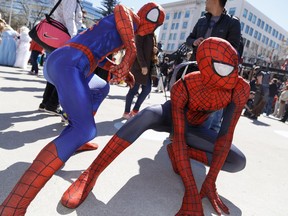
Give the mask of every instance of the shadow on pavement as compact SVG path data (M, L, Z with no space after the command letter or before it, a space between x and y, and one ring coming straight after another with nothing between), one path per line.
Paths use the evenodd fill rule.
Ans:
M7 149L12 150L10 149L15 149L23 146L26 144L33 143L38 140L53 137L59 135L64 128L61 123L57 123L53 124L31 130L22 131L16 130L12 130L15 124L23 122L31 122L31 124L41 119L51 117L56 117L42 113L37 114L37 111L33 111L20 112L10 113L4 113L0 114L0 133L1 135L0 148ZM9 131L4 131L7 130Z
M150 215L157 216L174 216L180 208L182 203L182 199L184 194L184 188L180 176L174 173L166 150L166 144L163 145L153 160L149 158L143 158L138 161L140 173L129 179L129 180L106 204L102 201L97 199L97 194L91 192L85 201L76 209L71 209L65 208L59 201L57 208L57 212L61 215L66 215L76 210L77 215L87 216L92 214L102 216L106 215L113 216L131 215L144 216ZM199 163L194 161L191 161L193 171L197 185L199 191L206 175L206 167ZM228 200L222 197L221 198L230 210L230 215L237 216L242 215L241 210ZM202 199L205 216L215 214L215 211L207 199ZM117 181L117 179L113 179L112 181ZM97 184L96 182L95 188L97 188ZM110 190L107 188L103 190Z

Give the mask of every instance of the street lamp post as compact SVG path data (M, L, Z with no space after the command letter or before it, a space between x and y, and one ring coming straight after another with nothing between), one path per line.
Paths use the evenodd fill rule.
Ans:
M13 1L15 0L11 0L10 10L9 19L9 25L11 25L11 20L13 7Z

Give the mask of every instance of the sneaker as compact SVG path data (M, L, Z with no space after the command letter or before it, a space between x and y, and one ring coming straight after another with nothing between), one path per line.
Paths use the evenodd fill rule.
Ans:
M61 121L64 125L68 125L69 124L68 117L67 113L63 112L61 114Z
M44 111L45 109L45 104L44 103L40 103L38 110L40 111Z
M122 117L122 118L127 119L127 120L131 118L130 113L125 112Z
M64 113L63 112L62 110L58 108L54 110L45 108L44 111L50 114L60 116Z
M253 120L257 120L259 118L255 115L251 115L249 118Z
M139 112L134 110L132 111L131 111L129 115L131 116L129 117L133 117Z

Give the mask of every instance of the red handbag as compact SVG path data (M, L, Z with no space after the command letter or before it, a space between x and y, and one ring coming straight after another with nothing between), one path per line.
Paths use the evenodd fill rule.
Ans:
M58 48L66 43L71 37L69 33L67 28L61 23L55 19L51 18L51 16L55 10L59 5L61 2L61 0L59 0L55 6L53 8L49 14L45 14L45 19L44 19L38 24L29 32L29 36L36 42L46 50L46 51L51 52L57 48Z

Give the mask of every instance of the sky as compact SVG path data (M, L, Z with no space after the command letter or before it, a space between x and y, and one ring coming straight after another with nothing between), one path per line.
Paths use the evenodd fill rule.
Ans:
M288 31L288 17L287 0L276 0L272 2L267 0L247 0L248 2L260 11L279 25L287 31ZM135 11L139 11L137 10L146 3L153 1L153 0L119 0L120 2L121 3L125 5L135 9ZM93 6L97 7L101 7L101 0L87 0L93 3ZM174 2L179 0L154 0L157 3L162 4Z

